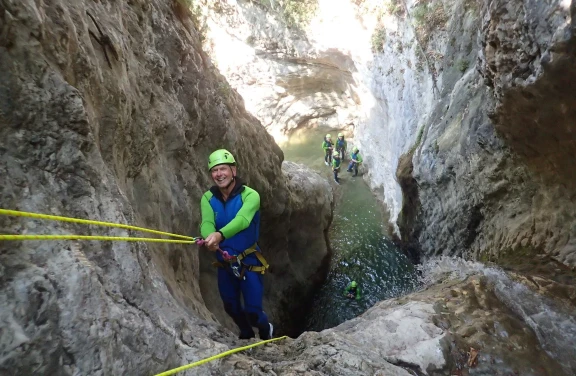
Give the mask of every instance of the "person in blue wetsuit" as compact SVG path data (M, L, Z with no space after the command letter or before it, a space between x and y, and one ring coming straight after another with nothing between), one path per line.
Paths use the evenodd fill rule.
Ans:
M353 177L358 175L358 169L361 164L362 164L363 160L359 153L359 149L357 147L353 147L353 151L351 154L351 160L347 170L348 172L352 172L352 169L354 169L354 173Z
M202 219L200 231L209 250L216 251L218 271L218 288L226 312L234 321L240 330L239 339L247 339L255 337L253 327L259 328L259 339L270 339L273 334L273 327L263 309L263 276L268 266L257 243L259 236L260 214L260 197L257 191L245 185L240 178L236 176L236 163L232 154L223 148L212 153L209 158L208 167L215 184L201 197L201 215ZM242 294L244 305L240 304Z
M338 138L336 141L335 146L335 150L339 152L341 161L345 161L345 155L347 148L347 141L345 141L343 133L338 133Z

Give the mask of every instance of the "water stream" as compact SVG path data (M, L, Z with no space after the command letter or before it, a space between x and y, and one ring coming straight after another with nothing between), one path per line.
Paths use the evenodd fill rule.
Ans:
M362 178L362 169L357 177L353 177L346 169L349 158L342 164L340 175L341 184L337 186L333 181L332 169L324 164L321 144L325 134L330 132L335 140L338 131L333 129L316 128L299 130L285 143L281 145L287 160L304 164L326 177L336 188L336 204L332 226L329 235L333 257L327 281L317 293L314 306L307 319L306 330L318 331L335 326L364 312L378 301L402 295L413 290L417 284L417 274L415 268L408 259L386 236L385 222L385 214L381 205ZM352 300L344 297L344 289L352 279L360 284L362 299ZM349 151L353 146L348 144Z

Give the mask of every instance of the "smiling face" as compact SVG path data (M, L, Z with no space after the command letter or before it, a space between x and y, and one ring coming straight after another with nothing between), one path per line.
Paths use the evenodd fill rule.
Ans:
M234 179L236 172L236 168L237 167L225 164L214 166L211 170L211 174L212 178L215 183L220 189L224 189L228 188Z

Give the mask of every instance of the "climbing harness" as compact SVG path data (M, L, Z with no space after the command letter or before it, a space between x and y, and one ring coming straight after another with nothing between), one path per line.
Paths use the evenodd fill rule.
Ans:
M284 339L289 337L283 336L281 337L262 341L249 345L226 351L211 357L183 366L160 373L154 376L169 376L188 369L193 368L211 361L245 350L265 344Z
M256 244L251 247L240 254L236 256L230 256L229 260L223 257L227 263L225 264L218 262L214 262L213 265L217 267L224 268L230 267L233 274L238 278L244 280L245 278L245 271L250 271L257 272L261 274L265 274L266 270L270 267L266 260L263 256L256 248ZM262 265L262 266L247 265L241 262L244 258L254 253L255 255Z

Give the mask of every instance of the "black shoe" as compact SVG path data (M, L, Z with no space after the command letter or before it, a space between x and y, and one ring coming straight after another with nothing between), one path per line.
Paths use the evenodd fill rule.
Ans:
M255 338L255 333L253 332L249 333L240 333L239 338L240 340L244 340L248 339Z
M259 336L261 340L267 340L272 338L273 336L273 326L270 322L269 324L269 328L264 330L261 329L259 333Z

